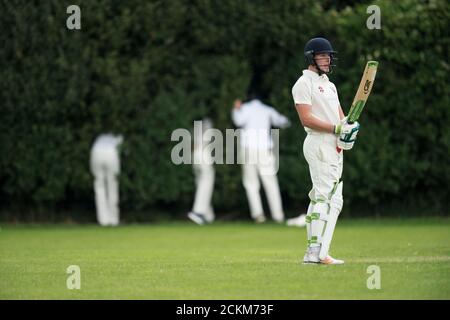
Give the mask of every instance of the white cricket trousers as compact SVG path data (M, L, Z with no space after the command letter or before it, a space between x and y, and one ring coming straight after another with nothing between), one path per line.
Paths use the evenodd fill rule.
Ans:
M201 158L202 154L201 150L195 149L193 154L194 158L193 171L194 171L196 187L195 198L192 211L198 214L202 214L208 222L213 222L215 217L212 202L212 197L214 188L215 172L213 164L206 163L206 159L207 160L211 161L210 155L205 150L203 153L203 158Z
M309 194L310 200L314 202L318 201L329 200L336 183L339 182L342 175L343 165L343 151L339 152L337 150L337 138L334 134L320 133L309 133L305 139L303 146L303 152L309 166L309 169L312 182L312 188Z
M262 182L273 220L280 222L284 220L284 214L277 176L278 169L275 157L270 150L260 149L243 148L241 151L241 158L243 162L242 171L243 169L243 184L246 191L252 219L256 219L264 216L264 212L260 195L260 178Z
M99 224L103 226L115 226L119 224L119 193L118 176L120 172L120 161L118 151L115 147L110 147L98 146L93 148L91 155L91 171L95 178L94 182L95 198L97 213L97 219Z

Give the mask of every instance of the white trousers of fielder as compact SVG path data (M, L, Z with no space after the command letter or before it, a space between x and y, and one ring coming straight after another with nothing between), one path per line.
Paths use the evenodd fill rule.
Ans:
M338 152L336 148L337 144L337 138L335 135L323 133L309 133L305 139L303 146L304 155L308 163L312 184L312 188L309 194L310 202L306 219L307 225L308 247L321 247L320 254L320 258L323 259L327 256L337 219L343 206L342 190L343 184L340 180L342 175L343 165L343 152Z
M94 147L91 154L91 171L95 178L94 182L95 198L98 223L103 226L115 226L119 224L119 191L118 176L120 172L120 161L118 151L116 148L99 146L100 147Z
M194 160L193 169L195 176L196 189L194 202L192 212L203 215L208 222L214 221L215 216L212 204L212 197L214 188L215 172L213 165L211 163L212 159L206 149L205 149L202 154L201 149L195 149L193 153Z
M284 220L284 214L277 176L277 171L276 160L273 154L270 150L262 149L257 149L243 148L241 151L241 158L243 162L242 168L243 172L243 184L246 191L252 219L256 219L264 217L264 213L260 193L260 178L263 184L273 220L280 222Z

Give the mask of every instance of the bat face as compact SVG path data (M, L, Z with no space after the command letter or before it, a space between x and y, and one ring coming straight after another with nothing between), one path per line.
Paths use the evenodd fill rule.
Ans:
M377 70L378 65L378 61L368 61L365 68L358 90L353 101L352 105L348 114L348 122L351 123L356 121L359 117L371 91Z

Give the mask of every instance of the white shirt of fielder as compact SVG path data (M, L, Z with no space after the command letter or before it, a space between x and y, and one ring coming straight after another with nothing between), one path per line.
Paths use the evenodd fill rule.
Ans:
M254 99L241 105L239 109L233 109L232 114L232 118L235 125L242 128L243 130L241 138L241 147L252 149L261 149L268 150L273 148L273 140L270 133L271 126L283 128L289 126L289 119L277 112L274 108L263 103L259 99Z
M259 191L260 189L260 177L263 184L273 220L281 223L284 219L284 214L278 182L276 174L275 161L274 157L271 151L274 145L270 130L272 126L277 127L287 127L290 123L286 117L277 112L274 108L263 103L257 99L255 99L234 108L232 112L232 117L234 124L242 129L242 134L240 138L240 147L244 157L243 166L243 184L248 198L251 216L256 222L265 222L265 217Z

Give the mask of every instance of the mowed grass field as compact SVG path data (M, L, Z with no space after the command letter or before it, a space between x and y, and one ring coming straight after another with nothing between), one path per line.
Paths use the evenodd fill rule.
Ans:
M199 226L186 222L180 222L146 225L126 225L115 228L104 228L93 225L2 225L0 233L0 299L221 299L389 299L450 299L450 219L438 218L400 220L392 219L370 220L339 220L330 254L346 261L345 265L333 266L303 265L299 263L304 253L306 229L268 223L260 225L243 222L228 223L220 222L206 226ZM81 272L81 290L68 290L66 283L69 276L66 272L69 265L79 265ZM379 266L381 274L381 289L367 289L367 279L372 275L367 272L370 265Z

